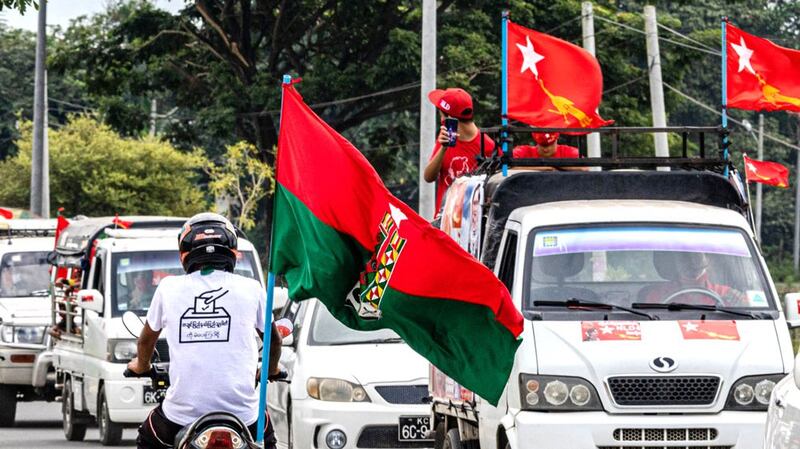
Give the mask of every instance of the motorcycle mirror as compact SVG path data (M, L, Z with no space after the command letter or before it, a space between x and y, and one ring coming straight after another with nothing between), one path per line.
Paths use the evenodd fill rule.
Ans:
M122 317L122 322L127 331L136 338L138 338L144 328L144 323L140 317L132 311L126 311Z

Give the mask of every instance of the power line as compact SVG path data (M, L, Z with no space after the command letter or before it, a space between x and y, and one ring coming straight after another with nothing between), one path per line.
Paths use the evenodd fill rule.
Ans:
M667 83L663 81L663 85L672 91L696 105L701 107L717 115L722 115L721 112L681 91ZM764 137L775 142L800 152L800 147L791 143L776 137L764 131ZM743 123L728 116L728 120L740 126L745 127Z
M658 23L657 26L669 32L685 39L689 41L702 48L704 48L710 51L716 51L716 49L709 46L688 36L673 29L665 25Z
M659 41L661 41L673 44L679 46L695 50L696 51L717 56L722 54L718 51L713 51L687 44L662 37L659 37ZM646 35L644 31L616 21L599 16L595 16L595 18L603 22L617 26L622 28L639 34Z

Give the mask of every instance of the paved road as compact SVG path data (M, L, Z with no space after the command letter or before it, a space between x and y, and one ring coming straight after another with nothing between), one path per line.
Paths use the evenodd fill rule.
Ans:
M99 436L96 427L88 430L84 442L69 442L64 439L61 423L60 403L27 402L18 404L17 421L15 428L0 428L0 448L29 449L91 448L99 449L104 448L99 442ZM122 444L117 447L135 448L136 429L124 429Z

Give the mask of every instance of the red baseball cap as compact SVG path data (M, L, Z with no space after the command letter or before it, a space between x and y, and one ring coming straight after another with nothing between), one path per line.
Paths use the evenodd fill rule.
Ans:
M473 104L471 96L465 91L459 88L449 88L445 90L437 89L432 91L428 94L428 98L435 107L446 114L455 118L468 120L473 118Z
M532 133L533 138L537 145L548 146L552 144L557 142L560 134L556 132L551 133Z

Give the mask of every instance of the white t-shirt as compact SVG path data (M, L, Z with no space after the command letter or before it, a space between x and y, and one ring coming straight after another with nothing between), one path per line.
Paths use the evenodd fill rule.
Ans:
M234 414L249 426L257 420L259 397L254 384L258 361L258 343L256 329L264 331L266 294L265 290L258 281L222 271L215 271L204 275L198 270L191 274L164 278L156 290L147 315L147 324L155 331L164 330L169 347L170 363L169 367L170 385L163 403L163 411L168 419L180 425L187 425L206 413L214 411L226 411Z

